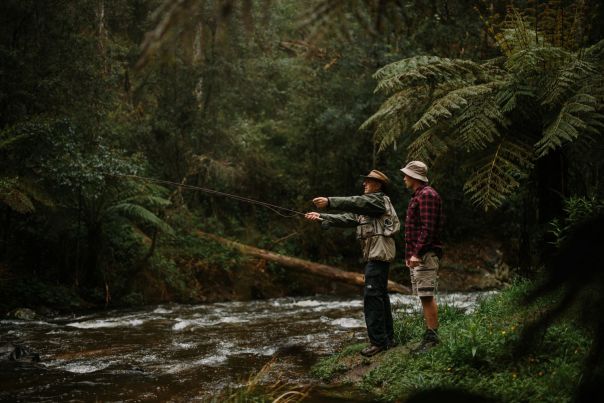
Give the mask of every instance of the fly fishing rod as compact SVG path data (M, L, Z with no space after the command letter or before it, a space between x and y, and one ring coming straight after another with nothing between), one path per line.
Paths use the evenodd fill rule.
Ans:
M111 174L107 173L106 175L111 176L129 178L134 179L178 187L193 190L195 190L214 195L222 196L243 202L264 207L283 217L290 218L299 215L304 216L305 213L296 210L257 200L237 195L219 191L203 187L184 184L171 181L152 178L129 174Z

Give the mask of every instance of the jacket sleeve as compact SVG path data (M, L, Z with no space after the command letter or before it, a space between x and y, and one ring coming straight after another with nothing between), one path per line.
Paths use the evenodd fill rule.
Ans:
M352 213L345 213L341 214L321 214L320 217L324 220L321 222L321 226L324 230L330 227L355 227L359 224L356 215Z
M329 197L329 208L357 214L372 216L379 216L385 213L386 211L383 193L372 193L359 196L341 197Z

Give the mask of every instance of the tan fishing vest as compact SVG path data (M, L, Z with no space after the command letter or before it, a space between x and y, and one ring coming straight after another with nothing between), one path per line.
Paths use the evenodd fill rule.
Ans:
M363 261L369 260L392 261L396 253L395 243L392 236L400 230L400 222L392 204L388 196L384 196L385 213L378 217L372 217L364 215L358 215L357 219L359 223L357 227L357 238L361 243L363 251Z

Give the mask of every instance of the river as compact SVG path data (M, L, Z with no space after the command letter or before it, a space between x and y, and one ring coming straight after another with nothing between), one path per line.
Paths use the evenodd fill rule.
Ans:
M37 364L3 363L0 367L0 401L177 401L202 400L225 389L240 386L256 371L273 359L271 377L277 377L283 382L312 385L317 382L308 375L308 370L317 359L335 352L347 343L366 340L361 298L355 299L317 296L197 305L170 304L131 310L110 310L84 315L60 316L51 319L27 321L8 319L0 320L0 345L8 342L21 343L40 354L41 362ZM439 302L471 310L483 293L453 293L439 296ZM419 308L417 299L409 296L391 295L395 315L413 314ZM316 400L320 401L320 392L313 392Z

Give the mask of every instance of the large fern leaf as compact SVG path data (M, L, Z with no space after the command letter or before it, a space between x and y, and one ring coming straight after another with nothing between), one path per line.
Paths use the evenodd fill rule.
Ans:
M585 81L590 75L601 74L593 64L578 57L574 57L569 60L559 68L556 75L544 85L545 90L542 102L545 105L557 105L583 85Z
M528 146L520 143L504 139L498 145L494 153L485 159L482 164L469 178L464 186L464 191L469 194L473 203L482 207L486 210L499 207L503 202L519 185L518 179L526 173L528 169L532 168L531 157L531 151Z
M475 62L467 60L442 58L434 56L417 56L392 63L386 66L377 71L374 76L378 81L375 91L378 92L390 93L413 86L424 85L433 85L437 83L450 82L457 79L472 82L479 80L484 80L486 73L485 69L479 64Z
M360 129L365 130L373 127L375 140L379 145L380 152L391 144L405 131L409 129L412 123L411 119L417 111L418 105L425 105L429 100L427 91L417 91L416 88L409 88L393 95L384 102L378 110L361 125Z
M493 96L488 95L473 102L460 112L453 122L453 126L457 139L458 145L468 151L483 150L491 143L500 136L500 128L506 127L506 118Z
M431 165L435 159L436 159L447 152L449 148L446 143L438 134L436 128L431 128L418 136L408 147L408 159L413 160L420 160Z
M144 207L137 204L129 203L119 203L108 208L106 213L115 213L135 221L146 224L170 234L174 234L174 231L166 222L162 220L153 213Z
M31 199L22 191L17 187L17 179L13 178L0 178L0 202L5 204L13 210L22 214L34 212L35 208Z
M166 207L171 204L170 200L164 199L164 198L152 195L137 195L122 200L123 203L134 203L150 207Z
M540 141L535 144L536 152L538 157L543 157L551 151L561 146L565 142L573 141L582 133L588 131L598 133L597 127L602 125L602 116L596 112L597 101L596 98L588 94L582 93L574 96L565 103L557 116L546 128ZM589 117L588 121L584 119L585 116Z
M413 125L413 129L417 131L428 128L440 121L446 119L450 119L455 111L460 109L468 105L470 99L492 92L496 85L490 83L488 84L483 84L467 86L450 92L434 101L428 109L417 122Z

